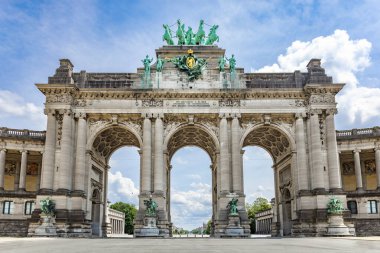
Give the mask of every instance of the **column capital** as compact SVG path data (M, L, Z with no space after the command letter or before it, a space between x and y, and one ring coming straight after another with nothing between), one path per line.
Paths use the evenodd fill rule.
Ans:
M87 114L83 112L79 112L75 113L75 118L82 119L86 119L87 118Z
M329 108L331 109L326 109L326 114L328 115L332 115L332 116L338 113L338 110L335 108Z
M306 117L306 113L304 112L300 112L302 113L295 113L295 118L298 119L302 119Z
M5 148L0 148L0 152L5 152L6 154L7 150L6 148Z
M322 109L309 109L309 114L311 115L315 115L322 114Z
M152 113L142 113L141 116L143 119L149 119L153 117Z
M164 117L164 113L155 113L151 115L153 116L151 117L158 119L163 119Z
M240 119L241 118L241 114L239 113L232 113L231 116L233 119Z
M61 114L65 115L72 116L72 110L70 109L61 109L57 110L59 114Z
M44 110L44 114L46 115L50 115L49 114L53 116L55 116L56 112L56 110L54 109L49 109L45 108Z
M19 149L19 153L22 153L20 154L24 153L28 154L30 152L28 150L24 149L20 150Z
M360 153L361 151L361 149L358 149L356 148L351 152L356 153Z
M375 145L374 151L377 152L375 151L380 151L380 145L376 146Z

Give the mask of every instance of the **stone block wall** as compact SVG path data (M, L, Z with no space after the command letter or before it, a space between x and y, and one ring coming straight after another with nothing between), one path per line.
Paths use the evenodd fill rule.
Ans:
M359 236L380 236L380 220L378 219L356 219L355 223L356 231L356 235Z
M16 236L20 236L24 237L27 236L28 230L28 221L26 220L5 219L3 219L1 220L0 221L0 236L12 236L12 237Z

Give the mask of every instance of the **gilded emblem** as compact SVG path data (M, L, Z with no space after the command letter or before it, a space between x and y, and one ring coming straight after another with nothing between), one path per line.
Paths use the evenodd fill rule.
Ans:
M188 55L178 56L171 59L170 61L181 71L187 72L187 73L189 77L189 81L193 81L199 77L206 66L206 61L205 59L197 58L197 57L193 55L193 51L194 50L190 49L187 51Z

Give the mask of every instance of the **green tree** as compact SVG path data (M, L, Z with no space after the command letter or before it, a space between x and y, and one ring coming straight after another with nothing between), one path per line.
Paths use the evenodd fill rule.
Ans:
M128 234L133 234L134 228L133 221L136 216L137 210L135 206L135 205L122 202L117 202L111 205L110 204L110 208L125 213L125 225L124 232Z
M211 233L211 228L212 222L210 219L207 223L206 230L205 228L204 234L206 234L210 235Z
M248 216L251 222L250 225L251 229L251 233L255 233L255 216L257 213L271 209L272 206L271 205L267 199L263 197L259 197L251 204L247 203L246 205L246 209L248 214Z

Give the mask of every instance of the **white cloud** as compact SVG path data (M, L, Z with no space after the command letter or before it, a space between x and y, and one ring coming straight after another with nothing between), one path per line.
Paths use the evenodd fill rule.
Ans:
M305 71L308 61L313 58L318 58L322 59L322 64L328 75L332 75L335 82L342 83L346 83L345 87L337 96L338 107L343 115L348 118L351 124L359 120L362 124L372 118L380 116L380 101L378 98L380 94L380 89L360 86L357 78L356 73L365 69L371 64L370 53L372 45L367 39L354 40L350 38L348 33L344 30L336 30L333 34L326 36L321 36L305 42L296 40L287 49L286 54L282 54L278 57L277 62L270 66L266 66L256 71L259 72L290 72L296 70Z
M202 183L196 183L194 182L190 184L192 189L188 191L177 191L174 189L172 190L171 201L171 213L172 219L176 226L182 227L186 229L191 229L196 227L202 225L203 222L207 222L211 217L212 204L211 185Z
M43 108L34 104L35 103L26 102L23 98L16 94L10 91L6 90L0 90L0 120L8 117L17 118L27 118L33 122L26 127L42 129L45 128L46 122L46 118L43 112Z
M180 165L187 165L188 163L188 161L179 156L176 156L174 162L175 163L179 164Z
M122 201L133 202L131 203L136 204L138 203L138 199L139 189L136 188L134 183L130 178L126 177L124 177L120 171L115 171L117 172L113 173L110 170L108 177L109 193L109 197L112 197L116 199L110 200L114 202L118 201Z

